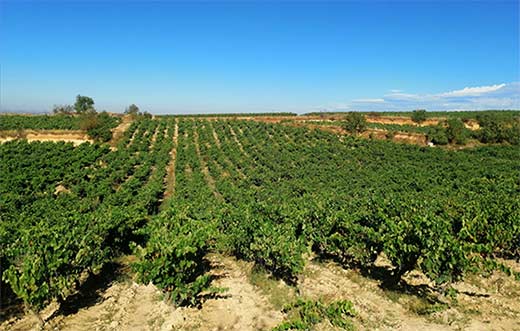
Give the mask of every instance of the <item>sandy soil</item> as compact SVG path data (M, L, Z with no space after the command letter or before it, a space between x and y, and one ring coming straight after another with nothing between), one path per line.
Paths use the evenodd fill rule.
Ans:
M17 135L17 133L12 131L3 131L0 135L0 143L1 143L21 138L27 139L27 141L31 142L35 141L48 142L60 142L58 141L71 142L76 146L82 143L89 142L94 142L88 136L85 132L78 130L25 130L21 135Z
M439 118L429 118L423 122L419 125L413 121L410 117L396 116L366 116L366 120L370 123L391 124L405 125L422 126L428 126L437 125L441 121L445 119Z
M123 115L122 120L118 126L113 129L112 130L112 138L110 141L110 145L115 148L117 144L121 139L128 128L129 128L133 121L132 116L128 115Z
M235 142L243 155L244 155L247 157L249 157L248 153L244 150L243 146L239 140L234 130L230 125L229 128L232 137Z
M166 188L163 199L165 200L173 194L175 190L175 184L176 180L175 173L175 167L177 155L178 137L178 120L176 120L174 130L173 141L174 145L172 149L169 154L170 154L170 161L167 167L167 172L165 180L166 184Z
M453 286L458 292L456 302L433 291L431 285L420 272L414 271L405 276L407 288L398 290L381 289L379 280L361 275L359 271L343 269L334 262L322 262L311 260L307 264L298 284L298 292L305 298L328 302L341 299L351 300L358 315L352 320L357 330L399 330L403 331L428 330L465 330L472 331L495 330L520 330L520 283L502 273L496 272L488 278L473 276ZM51 304L42 315L48 317L44 330L198 330L202 331L225 330L269 330L284 320L284 315L275 307L269 294L250 282L251 264L218 254L210 254L211 273L214 278L212 285L226 290L220 293L211 295L207 293L201 296L202 303L200 307L177 307L163 300L163 295L155 286L136 284L127 270L127 278L114 280L96 290L94 299L88 296L75 303L78 307L67 307L56 314L57 308ZM0 330L37 330L37 319L31 315L24 315L2 322ZM507 261L517 269L520 263ZM331 330L329 325L317 330ZM282 285L282 289L288 289L287 285Z
M347 299L353 302L358 315L354 320L357 329L362 330L481 330L520 330L520 283L502 273L496 272L489 278L472 276L463 282L453 284L458 293L456 302L433 291L432 284L417 270L405 276L407 290L395 290L381 289L379 281L362 276L358 271L344 269L332 262L322 263L312 262L307 264L304 278L299 287L302 294L315 299L322 298L329 300Z
M169 302L164 301L162 293L153 284L145 285L138 284L130 279L114 281L105 289L98 289L96 300L89 305L80 304L80 308L67 313L56 313L57 306L50 307L48 315L56 314L45 323L44 330L101 330L105 331L128 330L132 331L151 330L199 330L203 331L224 330L250 331L257 330L269 330L280 322L283 317L255 287L249 283L246 275L234 258L210 254L209 258L212 268L211 273L215 279L212 285L226 290L222 293L201 298L203 302L201 308L191 307L177 308ZM8 331L38 330L37 319L31 315L26 315L19 318L14 318L0 324L0 329ZM93 300L86 298L87 302Z
M475 131L480 129L480 125L479 125L478 121L474 120L469 120L464 122L464 125L467 129Z

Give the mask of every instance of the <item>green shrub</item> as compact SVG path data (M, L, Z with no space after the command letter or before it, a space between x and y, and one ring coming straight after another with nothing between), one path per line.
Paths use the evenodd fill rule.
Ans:
M462 120L458 118L451 118L446 121L446 135L450 143L462 144L466 144L467 138L466 129Z
M314 326L326 320L328 320L332 326L340 328L344 330L354 330L354 326L350 318L357 316L351 301L345 300L335 301L327 305L320 300L316 301L308 300L304 300L300 298L294 303L284 307L283 312L287 313L289 318L274 328L273 331L300 330L312 330Z
M149 223L147 227L139 232L149 237L145 247L136 247L135 252L139 259L133 266L138 275L139 282L146 283L151 282L167 292L169 299L178 305L193 305L197 303L197 295L210 287L211 277L206 272L207 268L205 256L210 248L209 242L213 235L213 227L208 224L192 219L183 214L172 214L172 212L165 212Z
M423 109L413 110L411 117L412 121L419 124L425 121L427 117L426 110Z
M345 122L344 120L343 128L347 131L351 133L360 133L364 131L366 129L367 125L366 120L364 115L358 112L349 112L345 117Z
M445 127L443 127L441 123L436 126L434 126L429 129L427 135L427 139L433 143L437 145L445 145L449 143L449 140L447 132Z

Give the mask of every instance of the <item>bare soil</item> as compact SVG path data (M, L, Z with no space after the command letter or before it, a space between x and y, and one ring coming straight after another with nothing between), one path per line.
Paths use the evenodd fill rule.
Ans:
M520 330L520 282L500 272L493 273L490 277L470 276L465 281L453 284L458 293L455 300L439 294L420 272L414 271L405 276L405 283L396 289L384 289L374 276L367 277L357 270L344 269L334 262L309 260L295 290L281 281L271 280L269 287L257 281L254 286L251 280L252 264L219 254L210 254L211 273L214 279L211 285L226 290L216 294L201 294L201 307L176 307L171 303L164 300L161 291L151 284L143 285L135 283L127 267L125 279L120 277L97 287L94 297L86 296L75 302L76 307L64 307L58 311L56 305L49 306L42 314L47 320L43 330L198 330L202 331L225 330L270 330L285 318L279 307L293 300L296 292L304 298L329 302L342 299L351 300L358 315L352 319L357 330L454 330L480 331L485 330ZM1 322L0 330L37 330L37 319L32 315L26 314ZM331 326L323 323L316 330L332 330ZM513 268L520 270L518 262L506 261ZM383 270L387 266L384 260L377 265Z
M245 151L234 130L230 125L229 128L231 135L233 138L233 139L242 153L244 155L248 157L249 157L248 153Z
M520 283L511 277L499 272L494 273L490 278L471 276L463 282L456 283L454 287L458 292L456 300L441 295L433 289L433 285L418 271L410 272L405 278L405 283L396 289L385 289L380 287L380 281L369 277L362 276L359 271L344 269L332 262L323 263L313 262L307 264L304 278L299 287L302 294L315 299L322 298L329 300L347 299L352 301L358 314L354 320L357 330L473 330L520 330Z
M101 330L105 331L128 330L132 331L149 330L199 330L203 331L224 330L250 331L257 330L269 330L282 320L282 314L270 304L268 298L261 294L261 291L250 284L246 274L234 258L218 255L208 255L212 268L211 273L214 278L212 285L226 290L220 294L202 296L202 307L176 307L171 303L164 300L161 291L151 284L145 285L135 283L132 279L115 280L105 288L98 288L95 299L85 298L86 303L79 302L80 309L65 309L65 313L56 313L57 307L53 305L47 309L52 316L46 322L43 330ZM27 314L0 323L0 330L13 331L38 330L38 321L33 315Z
M132 116L128 115L122 116L122 120L119 125L112 130L112 138L110 142L110 145L115 148L121 139L132 123L133 121Z
M1 143L17 139L25 139L30 142L36 141L47 142L60 142L60 141L73 143L75 147L76 146L83 143L88 142L92 143L93 142L84 131L78 130L25 130L19 133L15 131L2 131L0 134L0 143Z
M389 124L405 125L420 126L432 126L436 125L441 121L445 118L429 118L424 121L420 125L414 122L410 117L398 116L366 116L366 120L370 123Z
M166 189L164 195L164 201L173 194L175 190L175 184L176 180L175 173L175 169L178 141L178 121L176 120L175 126L174 130L173 141L174 146L170 152L170 161L167 167L167 172L165 180L166 184Z

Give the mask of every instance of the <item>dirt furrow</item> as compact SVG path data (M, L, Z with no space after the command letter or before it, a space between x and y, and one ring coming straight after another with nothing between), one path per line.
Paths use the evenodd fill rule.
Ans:
M170 161L167 167L167 173L165 181L166 183L166 189L164 195L164 200L173 195L175 190L175 183L176 179L175 174L175 168L177 155L178 137L178 121L176 118L173 137L173 143L174 145L172 149L169 154L170 156Z
M109 143L115 149L117 145L120 140L121 140L125 133L131 125L133 121L132 117L130 115L126 115L122 117L122 120L120 124L112 130L112 138Z
M157 126L152 136L150 146L149 144L149 149L150 151L154 149L157 138L159 131L159 126Z
M175 330L198 330L202 331L223 330L249 331L258 330L270 330L284 319L282 313L274 308L267 298L254 286L249 281L246 274L234 258L218 254L210 254L208 258L212 267L211 273L215 279L211 285L227 290L205 301L200 309L186 308L181 309L183 317L178 324L173 325Z
M131 137L126 146L126 148L129 148L132 144L134 140L139 133L140 129L138 128L136 128L134 132L133 132Z
M242 170L234 165L232 161L223 153L224 156L223 159L227 166L234 169L238 173L241 178L245 178L246 177ZM212 130L215 143L219 149L220 150L222 150L222 145L219 137L213 125L212 125L210 121L209 124Z
M201 170L203 174L208 185L217 199L222 199L221 195L218 191L216 187L215 180L211 175L208 168L207 164L201 155L199 143L199 137L198 133L197 128L194 128L193 134L194 136L194 143L196 152L201 165Z
M248 157L249 157L249 154L244 150L243 146L239 140L235 132L231 126L228 126L229 129L232 137L235 142L242 153L244 155Z

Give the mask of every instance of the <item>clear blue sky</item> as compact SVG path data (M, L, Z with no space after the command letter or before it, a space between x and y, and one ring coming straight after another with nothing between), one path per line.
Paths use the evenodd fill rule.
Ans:
M49 111L54 104L72 103L77 93L93 97L99 110L122 111L129 103L137 103L142 109L157 113L287 111L303 112L317 110L408 110L423 106L431 110L454 109L520 108L519 1L345 1L325 2L267 1L198 2L162 1L149 2L101 1L20 1L0 0L0 105L2 111Z

